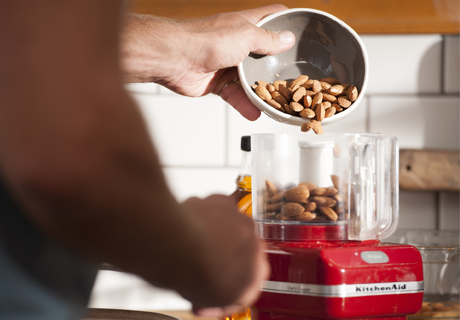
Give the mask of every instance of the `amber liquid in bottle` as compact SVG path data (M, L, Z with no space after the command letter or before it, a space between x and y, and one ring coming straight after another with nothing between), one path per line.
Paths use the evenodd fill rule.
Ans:
M252 218L252 204L251 181L251 172L250 168L251 164L250 141L250 136L246 136L242 137L241 148L243 152L243 156L241 165L238 176L236 180L237 189L230 195L237 201L237 207L240 212L251 218ZM251 309L247 308L240 312L236 313L232 313L231 316L224 318L220 320L250 320L250 310Z
M236 179L237 184L237 188L231 196L237 201L237 207L239 211L247 216L252 218L252 204L251 181L251 175L245 175L243 176L238 176L237 181Z

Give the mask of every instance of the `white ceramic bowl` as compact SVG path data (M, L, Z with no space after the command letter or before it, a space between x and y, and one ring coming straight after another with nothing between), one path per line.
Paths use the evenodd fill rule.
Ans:
M357 33L342 21L327 13L313 9L299 8L278 12L263 19L256 25L267 30L277 31L290 30L296 35L296 43L293 48L281 54L270 56L251 54L240 63L238 70L241 83L246 94L252 103L263 112L277 121L288 124L300 126L309 119L294 116L278 111L259 98L250 86L261 80L271 83L277 80L292 80L303 74L307 75L312 79L318 80L329 77L336 78L342 83L354 85L358 88L359 94L358 99L347 109L322 121L322 125L330 124L342 119L352 113L363 99L367 84L368 76L368 58L366 49Z

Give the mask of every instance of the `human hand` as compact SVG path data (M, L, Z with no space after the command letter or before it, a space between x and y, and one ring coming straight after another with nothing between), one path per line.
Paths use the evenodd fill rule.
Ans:
M264 55L275 55L290 49L295 43L295 35L289 31L275 32L256 27L256 23L266 16L288 8L278 4L237 12L219 14L208 18L189 22L179 23L163 20L150 16L134 16L126 29L123 48L124 56L124 68L127 73L127 81L155 82L161 84L177 93L188 96L197 97L212 93L219 95L245 117L250 120L255 120L260 116L260 112L248 99L240 85L231 81L238 78L236 66L251 52Z
M200 316L224 317L234 311L238 311L253 304L259 296L259 291L262 281L267 279L269 274L269 267L265 254L262 249L263 245L261 240L256 237L253 221L238 212L234 200L226 196L214 195L205 199L191 198L184 202L181 206L197 221L206 245L196 250L201 250L202 266L201 274L204 279L199 280L199 287L190 288L183 295L193 303L193 311ZM195 275L197 281L201 276Z

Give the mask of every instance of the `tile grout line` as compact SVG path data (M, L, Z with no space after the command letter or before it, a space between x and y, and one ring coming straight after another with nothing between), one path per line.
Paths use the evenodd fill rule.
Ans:
M441 95L445 95L446 94L445 81L446 60L445 58L446 50L446 36L444 35L442 36L441 55L441 67L440 74L441 72L440 79L440 89Z

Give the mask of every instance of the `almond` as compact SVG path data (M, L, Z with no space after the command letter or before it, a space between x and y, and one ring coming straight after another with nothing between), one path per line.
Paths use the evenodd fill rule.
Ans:
M338 214L345 213L347 211L347 207L345 203L343 202L337 202L335 206L333 207L334 211Z
M271 84L268 84L267 88L270 93L276 91L275 87Z
M303 186L299 186L286 190L284 193L284 198L289 202L293 202L306 203L308 198L310 194L309 190Z
M320 92L319 92L313 97L312 102L312 106L315 106L321 103L322 103L323 99L323 94Z
M270 196L269 192L265 190L262 195L263 200L264 202L268 202L268 204L271 200L272 196Z
M315 217L316 219L316 214L314 214L308 211L305 211L299 214L294 217L295 220L304 221L309 221L314 219Z
M316 108L316 119L321 122L322 121L324 120L325 116L325 109L323 103L319 104L318 104Z
M335 175L331 175L331 179L334 186L339 192L347 192L347 186L339 176Z
M301 112L304 108L302 104L301 106L301 104L294 101L291 101L289 105L292 110L296 112Z
M332 95L337 96L341 94L344 90L344 87L341 85L335 85L330 88L329 88L328 92Z
M276 203L280 202L284 200L284 191L280 192L279 192L273 196L270 200L271 200L271 203Z
M280 91L280 87L279 89L280 84L281 84L286 87L287 87L287 81L282 80L278 80L273 83L273 84L275 88L276 91Z
M296 102L300 101L305 95L307 90L303 87L299 87L293 94L292 96L292 100Z
M284 113L284 108L276 101L272 99L268 99L267 101L266 99L266 103L275 109L279 111L283 111Z
M280 213L278 214L274 217L278 220L290 220L292 219L288 216L285 216Z
M312 104L312 100L311 96L307 95L305 95L303 99L303 103L305 107L306 108L310 108Z
M321 123L315 120L311 120L311 121L313 124L313 131L317 134L323 134L323 131Z
M271 97L280 104L284 106L285 104L289 104L288 103L285 97L280 92L276 91L275 91L271 93Z
M308 108L304 108L299 114L301 117L311 119L315 117L316 115L316 114L312 109Z
M346 98L347 97L341 96L337 99L339 105L344 108L347 108L351 106L351 101Z
M308 90L308 89L312 89L313 83L314 80L312 79L310 79L301 86L305 88Z
M338 215L337 214L334 210L329 207L320 207L319 209L321 213L325 216L330 220L335 221L338 219Z
M312 212L316 210L317 206L315 202L311 202L307 203L304 207L306 212L307 211Z
M305 95L308 96L313 97L317 94L316 93L310 90L306 90Z
M304 208L301 204L293 202L286 202L281 208L281 213L283 216L292 217L304 212Z
M335 107L331 107L327 109L325 115L326 118L332 117L336 112L336 111Z
M334 103L330 106L333 107L336 109L336 112L340 112L344 110L338 103Z
M274 203L266 204L265 209L266 212L275 212L280 210L283 204L282 202L277 202L279 203Z
M290 90L283 84L279 84L279 89L276 91L278 91L285 97L287 101L290 101L292 99L292 95Z
M258 85L255 90L256 95L261 99L265 101L271 99L272 97L270 93L266 88L261 85Z
M344 195L339 193L336 194L331 197L338 202L344 202Z
M335 200L329 197L325 196L313 196L308 199L312 202L315 202L319 207L328 206L326 207L331 207L335 206L336 202Z
M323 101L321 104L323 105L325 110L329 109L330 107L331 109L331 103L327 101Z
M353 102L357 99L358 95L358 91L356 87L352 85L352 86L349 87L347 93L348 99Z
M330 90L328 89L331 88L331 84L328 83L323 81L319 81L319 82L321 86L322 90L326 91Z
M298 116L298 113L297 113L291 109L290 105L289 104L285 104L284 107L286 113L294 116Z
M315 124L310 121L311 122L308 122L304 123L301 127L301 131L303 132L307 132L314 128L315 126Z
M317 215L315 219L313 220L318 221L330 221L323 215Z
M318 82L320 81L314 80L312 84L312 88L311 88L313 92L317 93L321 91L322 89L321 84Z
M309 77L306 75L300 75L300 76L293 80L291 83L290 87L292 88L296 88L296 89L302 85L306 82L308 81Z
M338 192L336 188L330 188L320 187L322 188L317 188L313 190L311 190L311 195L316 196L331 196L337 193Z
M270 198L270 199L279 192L277 188L274 183L273 183L268 180L266 180L265 183L266 191L267 191Z
M336 97L328 93L323 93L323 100L325 101L334 102L338 99Z

